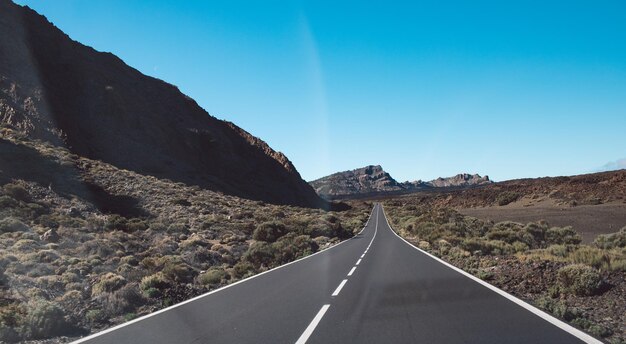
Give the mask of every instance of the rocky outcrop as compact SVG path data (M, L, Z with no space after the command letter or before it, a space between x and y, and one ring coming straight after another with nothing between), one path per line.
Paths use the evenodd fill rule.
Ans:
M68 148L77 155L106 162L121 168L190 185L195 185L233 195L272 203L319 207L326 205L302 178L287 157L269 147L266 143L233 124L211 116L194 101L180 92L175 86L143 74L129 66L113 54L100 52L72 40L42 16L27 7L18 6L7 0L0 0L0 123L23 132L30 137Z
M433 187L463 187L470 186L483 185L492 183L488 176L481 177L480 175L476 174L471 175L464 173L452 177L442 178L440 177L434 180L424 183Z
M341 172L310 182L317 193L323 197L347 195L389 191L397 191L405 189L402 186L378 165L372 165L350 171Z
M390 176L390 174L384 171L380 165L372 165L365 167L349 171L336 173L310 182L311 185L319 195L325 198L331 198L344 196L391 192L400 192L430 188L463 187L467 187L483 185L492 183L488 176L481 177L478 173L473 175L467 174L459 174L455 176L446 178L438 178L434 180L426 182L419 180L410 182L408 181L400 183Z

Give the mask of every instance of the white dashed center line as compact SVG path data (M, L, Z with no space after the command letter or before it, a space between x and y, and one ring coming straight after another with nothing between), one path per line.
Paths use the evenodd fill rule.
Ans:
M330 306L330 304L327 304L322 306L322 307L314 318L296 342L296 344L302 344L306 343L306 342L313 332L318 324L319 323Z
M296 344L305 344L314 331L316 327L319 323L330 306L330 304L326 304L322 306L322 307L314 318L296 342ZM352 275L371 246L377 234L378 222L380 207L376 209L376 225L374 235L366 249L363 253L360 258L352 268L347 275L348 277ZM344 279L335 290L332 294L333 297L338 296L342 289L345 285L349 279ZM370 215L370 220L373 213L373 211ZM366 225L366 227L369 223L369 218ZM366 228L363 228L362 232Z
M347 281L347 279L344 279L339 285L333 293L332 296L337 296L340 292L342 288L343 288Z

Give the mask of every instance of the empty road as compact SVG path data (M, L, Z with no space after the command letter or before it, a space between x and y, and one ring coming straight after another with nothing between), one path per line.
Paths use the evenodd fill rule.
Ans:
M548 316L501 291L477 281L406 243L391 231L381 205L376 205L367 225L359 235L323 252L167 309L81 340L89 343L359 343L601 343L593 338Z

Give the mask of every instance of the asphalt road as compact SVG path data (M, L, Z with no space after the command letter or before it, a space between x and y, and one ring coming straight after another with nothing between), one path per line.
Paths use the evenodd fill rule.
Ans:
M367 225L359 235L336 246L307 258L260 275L158 313L83 339L87 343L349 343L574 343L598 341L493 288L479 282L414 248L394 234L388 225L382 208L376 205Z

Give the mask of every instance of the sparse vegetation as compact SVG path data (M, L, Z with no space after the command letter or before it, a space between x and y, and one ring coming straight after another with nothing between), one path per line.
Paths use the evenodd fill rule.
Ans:
M509 221L495 223L465 216L450 208L432 203L431 199L415 196L392 199L384 202L385 209L393 228L401 235L419 247L436 255L495 285L526 299L534 300L535 305L572 324L596 336L615 342L623 342L626 337L622 324L626 321L623 310L626 305L623 296L626 285L624 281L626 270L626 227L616 233L598 236L592 245L582 244L580 235L570 227L554 227L543 221L523 224ZM497 204L513 199L515 195L506 195Z
M572 293L579 296L587 296L594 295L600 291L603 284L602 278L598 272L598 271L593 268L583 264L576 264L563 267L558 272L558 285L563 291Z
M121 170L107 164L72 155L65 149L17 136L11 129L4 129L3 143L12 149L28 151L32 157L0 171L0 341L9 342L81 335L131 319L315 252L351 236L363 227L372 204L355 203L350 211L339 212L275 205L233 197L202 189ZM123 209L112 206L119 201L124 205ZM21 175L34 176L20 180Z

